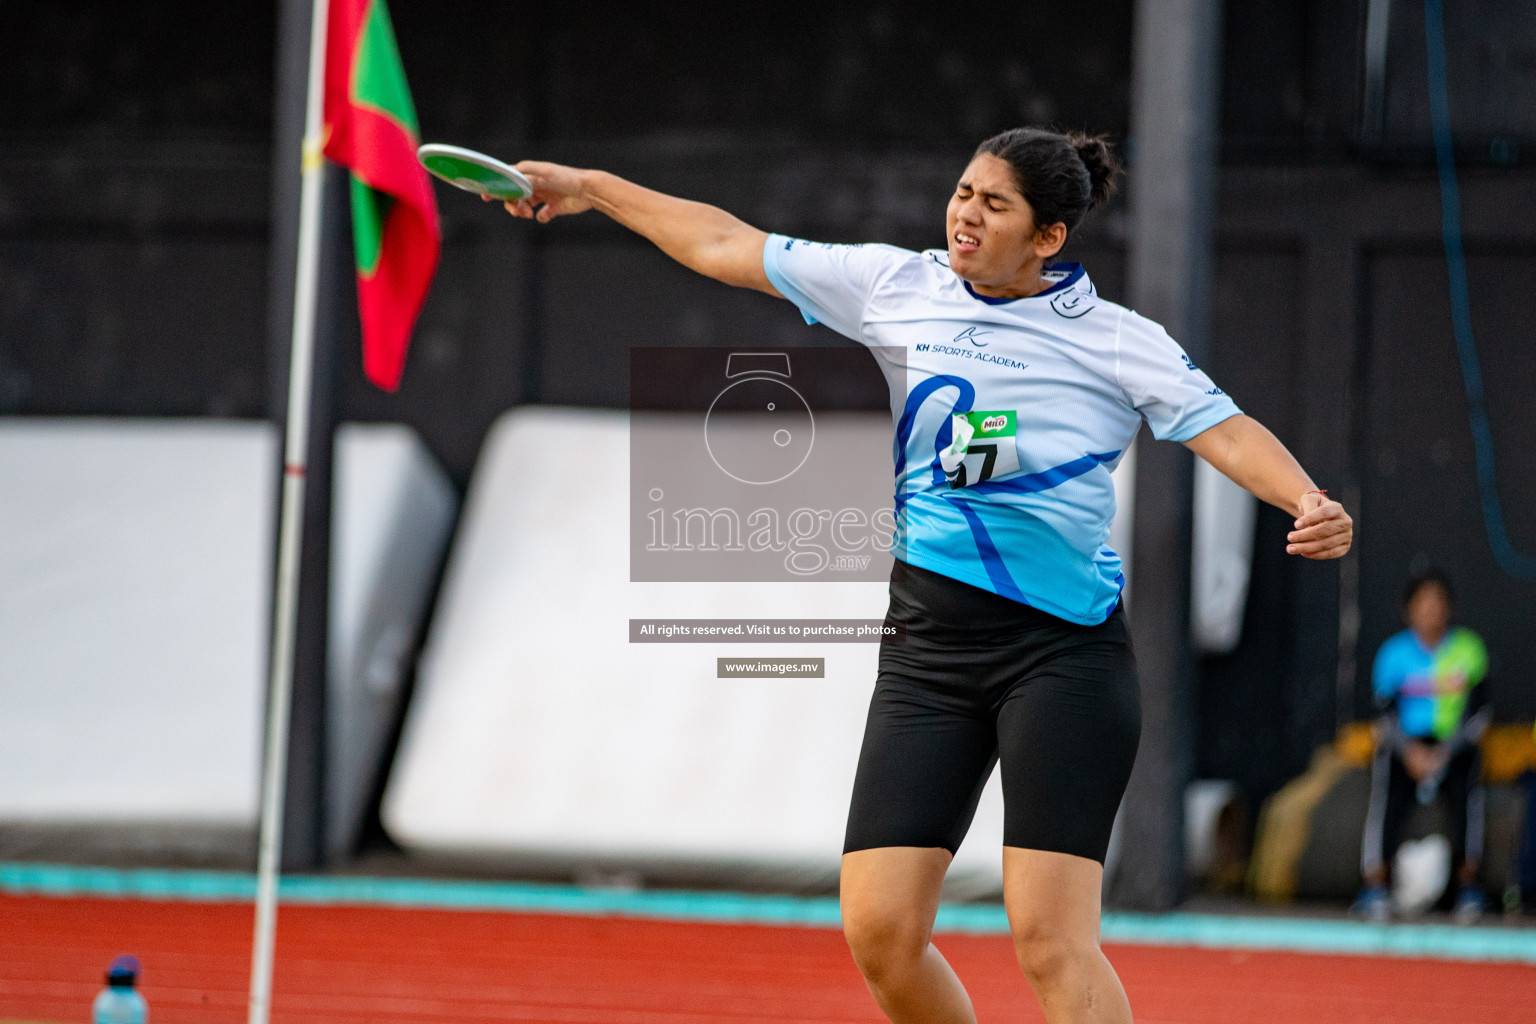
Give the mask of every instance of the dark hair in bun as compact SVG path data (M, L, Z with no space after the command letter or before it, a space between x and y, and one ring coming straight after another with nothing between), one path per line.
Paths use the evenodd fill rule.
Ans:
M1064 223L1069 231L1075 229L1087 212L1104 202L1111 194L1122 168L1104 135L1091 135L1081 132L1061 133L1039 128L1026 127L1009 130L982 141L973 155L989 154L1004 160L1010 165L1016 185L1033 210L1037 227L1045 227L1055 223Z

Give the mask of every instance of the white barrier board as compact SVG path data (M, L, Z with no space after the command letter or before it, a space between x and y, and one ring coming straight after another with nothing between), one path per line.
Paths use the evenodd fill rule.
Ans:
M271 567L276 434L270 425L260 422L0 419L0 750L0 821L34 824L165 822L250 828L255 822Z
M344 857L355 845L369 811L398 716L402 682L413 653L454 521L458 498L446 475L415 432L403 424L348 424L338 426L334 446L329 638L327 656L326 846L332 857Z
M189 849L217 857L241 857L255 823L264 711L277 471L276 432L269 423L206 420L83 419L0 419L0 729L0 825L51 827L54 840L23 840L39 848L89 840L93 851L148 856ZM328 840L332 853L345 853L356 836L395 725L401 679L418 632L457 504L451 485L414 433L405 426L344 424L336 436L327 749Z

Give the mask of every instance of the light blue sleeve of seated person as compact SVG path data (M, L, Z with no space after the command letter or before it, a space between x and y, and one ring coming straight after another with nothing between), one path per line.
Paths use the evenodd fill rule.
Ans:
M1390 638L1381 645L1373 662L1372 679L1373 694L1378 706L1385 706L1396 697L1411 668L1409 656L1411 652L1403 642L1405 635L1400 633Z
M764 247L763 259L766 276L778 292L797 306L808 324L821 323L854 341L862 341L861 328L870 301L881 281L906 260L917 258L917 253L884 244L852 245L811 242L780 235L769 235Z

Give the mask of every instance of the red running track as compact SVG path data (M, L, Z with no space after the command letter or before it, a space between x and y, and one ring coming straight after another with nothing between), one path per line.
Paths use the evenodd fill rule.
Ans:
M409 1022L413 1024L532 1021L566 1024L767 1024L882 1021L836 931L809 928L719 925L487 912L296 906L281 909L273 1024ZM1130 946L1107 947L1141 1024L1536 1024L1536 966ZM0 896L0 1020L84 1022L110 957L134 952L144 963L143 988L154 1024L237 1024L245 1020L252 919L251 905ZM946 935L936 941L969 987L982 1024L1043 1020L1016 968L1007 937Z

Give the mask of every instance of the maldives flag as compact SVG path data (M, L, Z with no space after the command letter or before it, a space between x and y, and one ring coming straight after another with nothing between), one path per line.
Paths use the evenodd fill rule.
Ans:
M417 162L418 124L384 0L329 0L324 100L325 156L350 169L352 216L365 375L378 386L393 392L398 386L412 329L427 294L438 259L441 237L435 202L427 174Z

